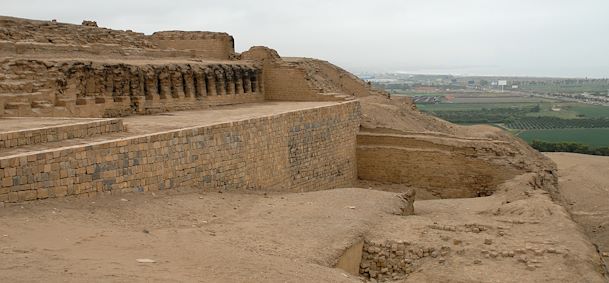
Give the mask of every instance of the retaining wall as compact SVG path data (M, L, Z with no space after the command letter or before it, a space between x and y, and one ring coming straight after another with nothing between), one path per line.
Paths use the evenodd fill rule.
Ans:
M363 180L402 184L425 189L440 197L446 198L483 196L492 194L498 185L511 178L522 173L508 164L500 164L491 160L485 160L484 155L491 156L488 152L492 152L492 147L482 147L478 141L434 137L385 134L359 133L357 140L357 155L358 177ZM497 151L495 159L500 160L505 158Z
M72 195L93 195L104 192L127 192L171 189L182 186L199 186L204 189L236 189L302 191L320 190L352 185L357 176L355 155L356 135L359 125L359 103L355 101L257 118L206 126L194 127L158 133L10 156L0 158L2 185L0 189L0 202L14 202Z
M124 127L121 119L105 119L101 120L87 121L40 128L19 130L0 133L0 149L17 147L25 145L29 145L66 140L76 138L82 138L102 135L104 134L123 131ZM15 119L15 123L19 123L19 119Z

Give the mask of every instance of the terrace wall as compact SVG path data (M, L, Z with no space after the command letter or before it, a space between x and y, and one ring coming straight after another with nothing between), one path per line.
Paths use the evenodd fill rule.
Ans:
M156 32L148 38L162 49L192 50L199 56L206 59L228 60L234 57L234 41L233 37L226 33L214 32L190 31L192 32L182 31L164 31L160 32Z
M501 183L523 172L506 163L500 161L506 158L505 153L496 150L490 145L484 146L484 141L468 140L453 138L430 138L425 136L388 134L359 133L357 139L357 157L358 175L359 179L388 183L403 184L414 187L423 188L442 198L473 197L491 195ZM489 155L489 151L493 153L495 159L485 160L482 156Z
M187 128L114 140L27 153L0 158L1 177L0 202L14 202L65 196L138 191L162 190L185 186L197 186L204 189L223 190L238 189L292 191L312 191L352 185L357 178L355 150L360 111L358 102L347 102L339 104L220 124Z
M105 119L101 120L87 121L47 127L32 129L27 129L0 133L0 149L17 147L27 145L39 144L49 142L53 142L77 138L82 138L102 135L115 132L120 132L124 130L122 119Z

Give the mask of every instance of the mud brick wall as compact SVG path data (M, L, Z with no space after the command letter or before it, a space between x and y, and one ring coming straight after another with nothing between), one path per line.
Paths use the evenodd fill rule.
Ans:
M73 195L93 195L104 192L112 193L171 189L182 186L197 186L204 189L223 190L240 189L294 191L312 191L352 185L356 178L355 147L360 115L359 103L355 101L333 105L214 125L188 128L115 140L22 154L0 158L2 185L0 189L0 202L15 202Z
M405 184L409 186L425 188L438 196L447 198L484 196L492 194L499 184L522 173L511 166L482 158L483 154L487 155L492 149L477 145L472 141L457 141L447 138L432 141L418 136L362 133L357 136L357 155L358 177L363 180L368 180L389 183ZM505 158L498 151L495 158L499 161Z
M12 148L25 145L29 145L66 140L76 138L82 138L102 135L107 133L120 132L124 130L122 119L105 119L103 120L88 121L40 128L14 131L0 133L0 149L7 148Z
M226 33L216 32L192 31L163 31L154 33L148 38L161 48L167 49L186 50L194 50L198 56L207 59L211 59L226 60L231 59L234 55L234 41L233 37Z
M88 61L49 61L33 59L0 59L0 69L5 71L0 74L0 116L11 117L36 116L43 117L112 117L206 108L210 106L221 105L260 102L264 100L264 87L261 78L261 70L250 64L211 64L193 62L189 63L129 64Z
M343 99L332 95L334 93L325 93L323 88L315 86L304 70L295 65L283 64L274 64L265 67L264 72L265 99L269 100L292 101L339 101Z

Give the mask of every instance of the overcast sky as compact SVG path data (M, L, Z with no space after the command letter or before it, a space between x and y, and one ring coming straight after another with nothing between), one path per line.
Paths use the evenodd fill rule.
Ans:
M378 72L445 73L466 75L511 75L599 77L609 77L609 0L355 0L305 0L264 0L248 1L226 0L148 1L106 0L102 1L32 0L1 0L0 14L12 16L48 20L54 18L61 22L80 23L84 19L96 20L100 26L151 33L160 30L204 30L228 32L235 37L236 51L241 52L254 45L265 45L276 49L280 55L312 57L328 60L353 72Z

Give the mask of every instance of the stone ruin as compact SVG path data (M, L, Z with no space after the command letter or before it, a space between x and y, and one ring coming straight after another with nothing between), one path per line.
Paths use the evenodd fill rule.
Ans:
M96 22L85 20L79 25L5 17L0 17L0 122L4 128L16 121L31 125L0 132L0 166L3 171L0 202L11 202L77 195L92 195L105 192L145 191L195 185L217 189L237 188L314 189L350 186L356 180L355 137L359 123L359 105L353 99L370 89L367 84L341 69L325 62L312 72L310 64L283 60L273 49L255 47L241 54L235 53L233 37L225 33L170 31L155 32L151 35L98 27ZM146 127L146 118L129 120L136 124L142 123L136 131L121 119L110 118L159 114L168 115L161 127L171 132ZM257 103L265 112L244 120L240 116L217 106L245 104ZM201 110L192 116L212 118L217 122L185 125L183 120L171 122L172 111ZM317 103L286 112L272 111L263 104L269 101L308 101ZM83 118L107 118L102 120L77 120ZM341 149L338 140L349 146ZM218 159L225 168L216 168ZM212 115L229 116L216 119ZM259 147L268 148L262 154Z
M491 195L508 181L523 175L533 181L525 186L557 195L555 169L535 159L536 152L511 140L482 137L463 137L444 132L402 131L387 127L365 128L361 120L368 117L360 100L376 96L386 100L388 95L344 70L325 61L306 58L284 58L268 47L255 46L242 53L235 52L233 37L225 33L205 32L163 31L148 35L99 27L95 21L86 20L79 25L5 17L0 17L0 188L0 205L51 198L165 190L188 186L206 190L239 190L299 192L358 186L363 181L403 186L393 199L402 205L394 214L405 216L414 215L415 187L440 198L467 198ZM372 281L399 280L409 276L421 264L433 258L443 264L445 256L464 251L444 245L431 246L392 239L383 241L366 239L347 250L346 271ZM427 229L479 233L486 227L474 225L459 227L433 224ZM393 118L409 115L419 118L414 105L405 102ZM518 251L487 252L489 257L513 257ZM392 105L386 101L380 104L384 111L390 111ZM528 269L537 267L526 262Z

